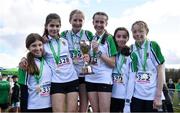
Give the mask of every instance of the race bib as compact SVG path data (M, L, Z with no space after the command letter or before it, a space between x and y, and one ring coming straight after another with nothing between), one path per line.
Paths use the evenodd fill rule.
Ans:
M151 77L152 77L151 73L145 72L138 72L136 75L136 82L143 83L150 83Z
M56 66L58 67L68 64L70 64L70 61L67 55L62 55L64 56L60 56L60 60L58 65Z
M50 94L50 90L51 84L43 84L45 85L41 85L41 89L40 94L42 96L49 96Z
M70 54L72 59L78 57L76 58L81 58L82 56L81 51L79 50L75 52L74 50L70 50ZM76 54L76 52L77 52L77 53Z
M113 82L116 83L123 83L123 76L125 75L122 74L114 73L112 74Z
M77 64L79 61L80 60L82 60L82 55L80 50L76 51L72 50L70 50L70 54L73 61L73 63Z
M65 56L60 56L60 59L59 64L56 64L55 69L56 73L60 73L62 70L61 71L61 66L68 64L70 64L70 60L67 55L63 55Z

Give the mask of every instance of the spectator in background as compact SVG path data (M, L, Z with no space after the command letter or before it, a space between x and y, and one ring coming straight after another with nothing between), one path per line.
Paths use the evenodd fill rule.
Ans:
M163 102L162 106L163 112L168 113L173 113L174 111L173 112L172 100L170 96L169 91L166 83L165 85L164 83L163 88L163 93L165 97L165 100L161 101Z
M178 82L176 86L176 89L178 93L178 97L179 103L178 105L180 105L180 79L179 77Z
M14 85L12 89L12 93L11 100L12 108L14 112L18 112L20 108L20 101L19 96L20 98L20 92L19 94L20 90L20 87L18 83L17 84L18 78L19 77L15 75L13 76L12 77L14 84Z
M0 113L2 112L6 112L7 109L9 105L9 101L10 89L10 84L7 80L7 76L5 75L0 75Z
M169 78L169 80L167 84L167 85L169 92L170 97L171 95L171 100L173 100L175 88L175 85L172 79L173 78Z

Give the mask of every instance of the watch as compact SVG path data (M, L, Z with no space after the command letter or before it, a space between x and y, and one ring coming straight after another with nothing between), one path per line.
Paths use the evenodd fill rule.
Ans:
M99 51L98 50L97 55L98 58L101 57L102 53L103 52Z
M129 99L125 99L125 103L126 103L130 104L131 102L131 100Z

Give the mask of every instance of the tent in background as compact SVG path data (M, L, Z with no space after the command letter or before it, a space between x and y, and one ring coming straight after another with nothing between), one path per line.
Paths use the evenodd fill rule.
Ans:
M9 68L11 69L0 70L1 74L8 75L18 75L18 68Z

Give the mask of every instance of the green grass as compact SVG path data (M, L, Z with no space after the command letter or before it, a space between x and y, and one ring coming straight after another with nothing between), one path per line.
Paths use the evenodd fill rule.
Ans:
M179 93L175 92L173 100L173 103L174 113L180 113L180 105L178 105L180 102L180 100L178 100L178 94Z

